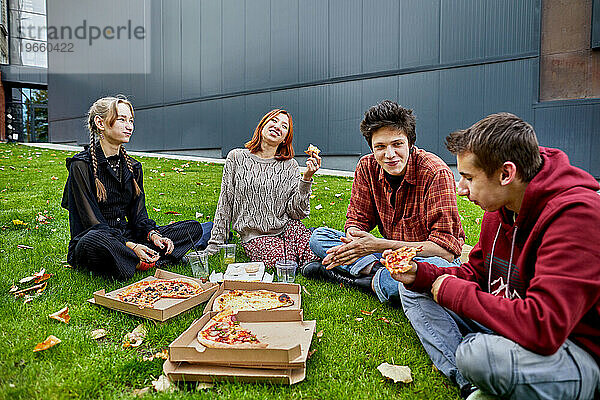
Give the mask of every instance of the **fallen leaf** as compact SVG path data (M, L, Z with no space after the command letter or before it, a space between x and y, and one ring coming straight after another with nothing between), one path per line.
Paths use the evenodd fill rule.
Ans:
M313 350L309 350L307 358L309 358L318 350L314 349Z
M24 299L24 304L26 304L32 301L33 299L33 297L28 295L26 295Z
M53 176L52 175L51 180L58 180L59 178L55 176Z
M147 330L143 324L139 324L132 332L126 334L124 338L123 346L124 348L129 347L137 347L141 345L147 334Z
M364 319L362 318L358 317L360 318L355 318L355 321L360 322Z
M143 396L149 392L151 388L149 387L144 387L146 388L139 389L135 389L132 391L132 395L136 397L141 397Z
M161 210L160 208L153 207L153 211L158 212L162 211Z
M316 197L315 195L310 195L309 198L312 199Z
M359 311L364 315L369 315L369 316L373 314L373 312L366 311L362 310Z
M195 214L195 218L197 219L203 217L203 213L196 212Z
M324 334L324 333L322 330L316 333L316 337L319 338L323 336Z
M309 296L311 296L311 295L307 289L303 286L302 285L302 289L305 294Z
M36 290L36 293L40 294L41 293L45 290L47 286L47 282L46 282L39 284L42 286L40 287Z
M335 202L331 202L328 204L332 205L335 205Z
M165 349L160 352L158 352L154 355L156 359L157 358L160 358L165 360L169 358L169 354L168 349Z
M165 195L165 193L158 193L158 195Z
M18 286L14 285L13 284L9 290L9 293L11 293L15 292L19 290Z
M107 335L107 331L104 329L97 329L90 332L90 334L91 338L96 340L104 337Z
M47 283L48 282L44 282L37 285L31 286L33 287L23 289L13 292L13 294L15 297L19 297L25 293L30 291L39 290L44 290Z
M179 215L183 215L181 213L174 211L166 211L165 214Z
M18 219L14 219L16 220L12 220L13 224L16 226L20 225L25 226L28 224Z
M68 264L64 264L63 267L66 268L74 268L72 266Z
M322 209L324 207L320 204L319 204L315 206L315 209L318 210Z
M409 383L413 381L410 368L407 366L400 366L394 365L387 363L381 363L377 368L384 377L391 379L395 382Z
M30 276L23 278L18 282L23 283L25 283L30 281L36 279L43 277L45 273L45 269L43 267L41 270L37 272Z
M23 245L19 244L18 246L17 244L17 248L24 249L33 249L33 247L25 245Z
M51 277L53 276L53 274L45 273L43 275L35 279L34 283L38 284L39 283L43 282L47 280Z
M37 344L34 349L33 352L43 351L48 349L49 348L54 346L62 341L53 335L49 335L47 339L43 342Z
M384 323L388 323L389 325L390 321L387 318L383 317L379 317L381 318L377 318L376 320L380 320L384 322Z
M175 390L175 386L173 386L168 378L163 374L156 380L152 380L152 385L157 392L170 392Z
M337 193L336 192L335 197L339 197L338 198L342 196L342 193Z
M68 305L60 310L54 313L49 315L49 318L55 319L61 322L68 324L71 318L69 314L69 310Z

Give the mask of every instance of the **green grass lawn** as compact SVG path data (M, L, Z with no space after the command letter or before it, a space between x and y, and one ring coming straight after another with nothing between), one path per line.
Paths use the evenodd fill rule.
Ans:
M201 317L203 306L197 307L164 323L158 323L89 304L87 300L98 289L114 290L125 283L91 276L87 273L66 267L66 249L69 238L68 213L59 206L67 175L63 160L74 153L0 143L0 256L2 272L0 280L0 399L59 399L70 398L99 399L134 398L134 390L150 386L152 381L162 374L162 360L143 361L143 356L163 350L197 318ZM301 275L296 281L306 288L302 301L305 319L315 319L323 337L313 339L311 348L316 351L308 361L306 380L293 386L258 384L219 383L209 390L197 391L194 386L180 386L178 391L170 394L150 392L144 397L167 398L302 398L459 399L458 390L433 366L400 308L381 304L374 296L329 283L304 279ZM143 163L148 214L160 225L175 220L198 219L203 221L213 216L218 198L222 171L221 165L155 158L137 158ZM311 203L311 216L303 222L308 226L327 226L339 229L343 227L352 179L327 176L316 176ZM27 304L8 293L12 285L42 268L55 275L48 281L47 289ZM460 198L459 206L469 245L475 243L479 233L481 209ZM376 367L383 362L410 366L414 381L410 384L396 384L381 377ZM123 336L142 322L149 333L143 344L135 349L122 349ZM51 334L63 341L47 351L32 353L33 347ZM48 318L50 314L68 305L72 319L68 325ZM90 332L101 327L109 333L104 339L92 340ZM165 268L178 273L191 274L185 265L172 265ZM47 224L38 223L39 214L50 217ZM376 310L372 316L362 315L361 310ZM28 225L15 225L12 220L20 220ZM165 214L174 210L182 215ZM244 259L243 253L238 252L238 259ZM142 278L141 272L131 282Z

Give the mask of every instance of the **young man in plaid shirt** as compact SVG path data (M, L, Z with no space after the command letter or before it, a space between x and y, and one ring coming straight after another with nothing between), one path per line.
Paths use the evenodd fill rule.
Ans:
M366 112L359 128L374 153L361 157L356 168L352 191L343 232L324 227L316 229L311 236L310 245L314 253L321 257L323 261L306 264L302 272L305 276L324 278L374 291L382 302L394 300L399 300L398 283L380 263L381 253L387 249L394 249L404 246L422 247L417 259L438 265L446 265L450 262L458 261L465 238L457 208L455 177L448 166L437 156L416 147L415 118L411 111L394 102L386 100L372 107ZM383 238L378 238L369 232L377 226Z

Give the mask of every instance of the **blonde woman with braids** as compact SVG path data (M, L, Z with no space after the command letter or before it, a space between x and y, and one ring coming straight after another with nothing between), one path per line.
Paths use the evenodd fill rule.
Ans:
M98 274L119 279L129 279L138 270L146 270L153 267L158 263L177 262L192 246L191 240L200 241L203 235L203 227L198 221L183 221L160 227L147 215L141 164L128 155L123 145L129 141L134 129L134 112L131 104L125 97L107 97L97 100L89 109L87 121L91 143L81 152L66 161L69 176L64 190L62 206L68 209L71 238L68 248L68 262L75 267L86 269ZM206 232L206 240L210 232Z

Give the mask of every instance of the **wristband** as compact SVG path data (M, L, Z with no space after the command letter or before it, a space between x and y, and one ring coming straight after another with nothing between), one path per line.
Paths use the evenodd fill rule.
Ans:
M162 237L158 231L156 230L152 230L148 232L147 241L150 242L151 242L151 238L152 234L156 234L160 237Z

